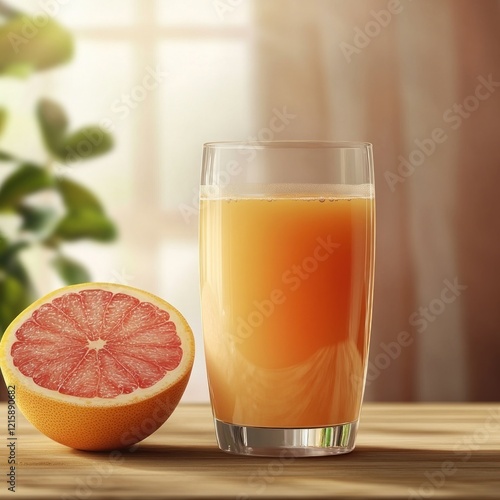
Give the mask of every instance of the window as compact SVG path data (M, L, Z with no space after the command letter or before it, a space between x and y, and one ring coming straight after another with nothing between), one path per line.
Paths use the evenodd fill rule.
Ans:
M76 46L75 57L68 65L34 76L12 92L20 102L29 98L23 106L30 132L17 145L35 156L43 153L33 116L33 107L38 97L45 96L61 102L67 111L73 127L93 123L111 123L116 145L112 152L89 163L66 168L63 174L79 180L96 192L119 227L120 239L111 246L82 242L68 246L68 253L89 266L94 280L117 281L146 289L163 297L182 311L194 330L197 342L197 355L191 381L185 395L185 401L208 400L202 345L199 294L197 226L197 199L202 142L243 139L251 135L252 105L249 11L247 3L229 7L223 12L217 8L218 2L194 0L167 0L143 3L138 0L71 0L55 0L51 2L20 1L16 7L32 13L44 11L49 3L53 6L53 17L74 33ZM60 285L53 276L39 266L41 255L28 255L27 259L38 273L37 285L40 292L46 292Z

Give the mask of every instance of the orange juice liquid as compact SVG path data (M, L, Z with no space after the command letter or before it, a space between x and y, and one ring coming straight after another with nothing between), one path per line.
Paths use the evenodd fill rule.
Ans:
M373 266L374 198L366 193L368 186L351 186L351 193L346 193L346 186L323 186L321 193L294 194L293 185L259 196L239 196L202 197L200 209L201 271L202 312L209 387L215 417L227 423L247 426L292 428L330 426L357 420L362 399L371 321Z

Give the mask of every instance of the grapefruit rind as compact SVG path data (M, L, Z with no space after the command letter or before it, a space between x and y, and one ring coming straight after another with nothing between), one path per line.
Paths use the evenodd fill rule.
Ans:
M16 403L26 418L43 433L58 442L71 447L84 450L99 450L116 449L133 444L143 439L155 431L166 421L181 399L189 379L194 359L194 340L192 332L187 322L180 312L167 302L147 292L124 285L101 283L87 283L65 287L50 293L35 302L20 314L7 329L0 343L0 364L6 383L15 387ZM20 372L14 364L10 353L12 346L16 341L16 332L42 305L66 294L91 289L97 289L130 295L144 302L148 302L168 312L177 329L183 354L179 365L150 387L143 389L139 388L128 394L121 394L111 399L103 398L87 398L64 394L42 387Z

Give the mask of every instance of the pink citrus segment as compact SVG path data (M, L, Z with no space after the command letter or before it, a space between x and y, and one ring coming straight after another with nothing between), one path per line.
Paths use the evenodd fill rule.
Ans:
M12 346L11 352L13 363L23 375L32 378L36 385L70 395L84 397L113 398L121 394L128 394L139 388L149 388L178 366L182 357L181 342L168 312L160 309L154 305L120 293L115 294L103 290L95 289L64 295L41 307L16 332L16 340Z
M58 290L39 300L20 315L8 328L0 345L0 360L4 376L9 384L16 385L18 405L32 423L48 436L64 444L83 449L104 449L123 446L123 436L134 424L139 425L160 407L170 409L156 424L160 426L168 417L178 403L188 381L194 358L194 339L188 324L175 308L161 299L140 290L116 284L83 284ZM97 426L93 426L92 415L101 423Z

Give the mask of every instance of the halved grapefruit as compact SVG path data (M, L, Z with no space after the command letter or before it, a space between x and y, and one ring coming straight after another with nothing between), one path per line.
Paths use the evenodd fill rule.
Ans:
M7 329L0 344L0 365L7 384L15 387L16 403L27 419L44 434L62 444L81 450L110 450L132 445L153 433L165 422L179 402L188 382L194 359L194 340L192 332L184 317L170 304L147 292L120 284L86 283L57 290L38 300L18 316Z

